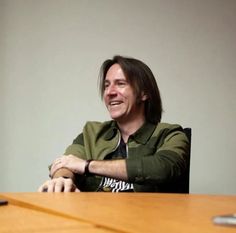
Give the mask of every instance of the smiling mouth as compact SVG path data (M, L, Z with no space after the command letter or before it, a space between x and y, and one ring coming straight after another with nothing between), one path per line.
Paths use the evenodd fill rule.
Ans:
M109 106L113 107L111 106L117 106L121 104L123 102L119 101L111 101L110 103L109 101Z

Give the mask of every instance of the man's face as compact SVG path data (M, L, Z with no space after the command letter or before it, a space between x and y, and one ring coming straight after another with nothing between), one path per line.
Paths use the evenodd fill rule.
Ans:
M105 79L104 92L104 96L103 96L105 104L110 114L111 118L117 121L118 122L122 122L132 120L140 116L140 106L136 104L136 96L133 89L127 80L119 64L115 64L110 67L110 68L107 73Z

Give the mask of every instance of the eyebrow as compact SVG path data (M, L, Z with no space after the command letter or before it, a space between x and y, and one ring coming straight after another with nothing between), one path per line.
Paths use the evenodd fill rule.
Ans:
M128 83L127 79L123 78L118 78L113 80L116 82L119 81L124 81ZM107 80L105 77L104 82L110 82L110 80Z

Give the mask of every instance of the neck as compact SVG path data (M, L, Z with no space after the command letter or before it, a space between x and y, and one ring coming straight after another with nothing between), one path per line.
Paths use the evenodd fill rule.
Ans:
M141 117L137 119L137 118L132 120L132 119L128 121L121 122L117 122L118 125L121 132L121 135L125 143L127 143L129 136L136 132L144 123L145 121L145 117L143 117L145 116Z

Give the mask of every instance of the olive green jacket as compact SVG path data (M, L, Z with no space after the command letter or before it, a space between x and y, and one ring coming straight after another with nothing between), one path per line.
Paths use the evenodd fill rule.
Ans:
M187 168L189 159L189 142L181 126L164 123L155 124L145 123L142 127L129 137L127 144L127 157L126 162L128 177L128 181L134 184L134 191L145 192L181 192L181 188L183 177ZM66 150L65 155L72 154L86 160L90 159L99 160L104 160L106 156L116 150L116 149L119 144L121 136L115 121L107 121L102 123L98 122L87 122L82 132ZM77 176L77 184L82 191L96 191L99 187L102 178L96 175L87 177Z

